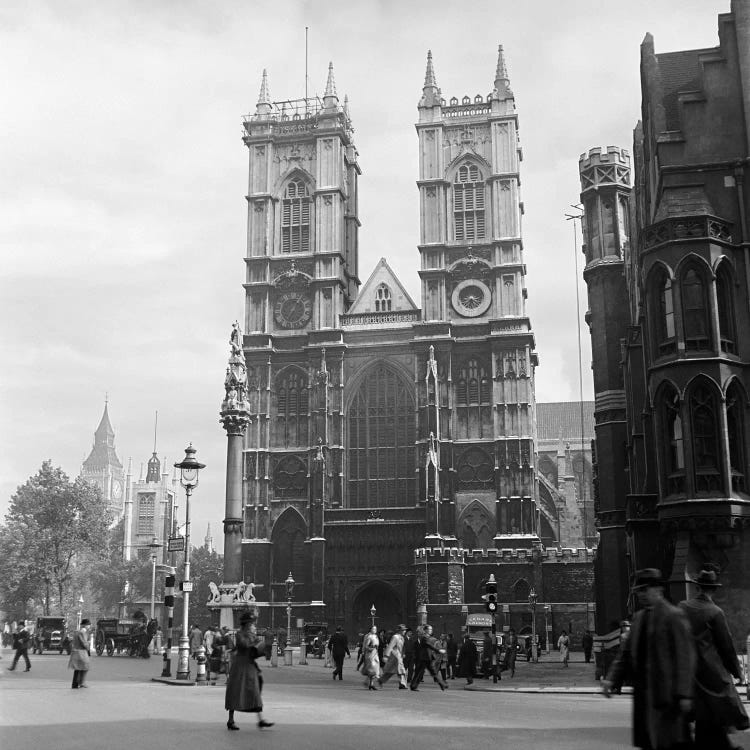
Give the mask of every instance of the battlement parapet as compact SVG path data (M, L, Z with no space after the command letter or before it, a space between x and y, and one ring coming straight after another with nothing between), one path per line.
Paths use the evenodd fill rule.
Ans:
M594 147L583 153L579 158L579 171L584 171L602 165L618 164L630 168L631 160L630 154L627 149L616 146L607 146L606 148L600 147Z

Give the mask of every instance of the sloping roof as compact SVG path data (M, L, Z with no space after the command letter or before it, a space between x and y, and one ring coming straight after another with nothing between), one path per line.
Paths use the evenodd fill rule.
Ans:
M580 438L581 432L581 402L575 401L573 402L559 402L537 403L537 439L542 440L551 440ZM584 437L590 439L594 437L594 401L583 401L583 415Z
M703 186L697 185L690 186L668 186L663 189L655 216L655 222L672 217L685 216L714 215L715 213L710 200Z
M680 111L678 99L680 93L688 91L701 91L703 86L700 56L711 50L700 49L656 54L658 63L663 95L662 103L665 110L666 130L681 130Z
M392 311L409 311L418 309L412 299L387 262L385 258L381 258L368 279L360 290L348 313L352 314L373 311L375 290L381 283L387 284L392 289ZM372 304L372 309L367 308Z
M109 466L119 468L123 467L115 451L114 444L114 432L109 419L107 406L105 402L104 412L98 427L95 433L94 445L90 454L83 464L83 468L90 471L95 471L104 469Z

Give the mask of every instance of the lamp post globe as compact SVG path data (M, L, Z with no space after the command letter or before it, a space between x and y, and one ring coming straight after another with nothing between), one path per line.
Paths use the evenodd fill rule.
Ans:
M180 470L180 482L185 489L186 496L185 517L185 556L183 590L183 613L182 632L179 642L179 649L178 666L176 679L188 679L190 670L189 665L189 640L188 629L190 582L190 498L193 491L198 484L199 472L206 466L195 459L196 450L191 443L185 450L185 459L173 465ZM189 584L186 591L185 583Z

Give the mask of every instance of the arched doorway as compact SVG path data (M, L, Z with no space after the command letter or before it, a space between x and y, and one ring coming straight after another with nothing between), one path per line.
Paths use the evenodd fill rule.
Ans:
M373 581L362 588L356 595L353 602L351 615L353 628L358 632L366 632L372 624L371 608L374 604L376 610L375 624L379 630L394 630L399 623L405 622L406 613L398 595L392 586L382 581Z

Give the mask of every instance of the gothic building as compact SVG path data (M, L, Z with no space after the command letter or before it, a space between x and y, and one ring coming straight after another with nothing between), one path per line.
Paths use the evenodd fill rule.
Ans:
M750 325L748 244L750 124L750 4L733 0L730 13L719 15L719 46L658 54L650 34L641 44L642 117L635 130L633 154L634 188L630 188L631 155L619 148L594 149L580 157L581 198L585 211L585 278L588 285L595 385L597 515L600 537L596 569L598 629L603 632L629 611L629 579L636 568L659 566L668 578L670 598L678 600L686 596L686 580L708 562L720 567L723 586L717 596L736 638L745 638L750 600L745 564L750 548L750 495L748 491L748 403L750 344L742 334Z
M265 70L255 112L244 120L244 142L249 151L248 218L244 335L234 326L221 415L228 438L227 489L223 597L242 581L255 583L253 597L262 625L282 625L287 601L286 578L292 572L294 617L345 625L351 631L370 622L372 605L383 628L417 620L418 611L457 631L470 606L479 608L487 576L495 573L509 622L528 625L530 589L535 589L539 602L554 602L561 622L589 626L592 555L578 530L576 549L560 549L559 515L567 501L549 480L541 504L537 476L537 429L534 378L537 360L531 323L526 313L526 269L523 256L518 117L501 47L490 93L444 99L438 86L430 52L418 110L419 270L422 307L417 306L383 258L362 286L358 258L358 157L347 99L338 100L331 64L323 98L272 102Z
M115 450L114 441L115 435L108 414L108 405L105 401L104 411L94 435L94 443L90 454L83 462L80 474L82 478L98 486L115 521L119 520L123 516L125 493L125 478L122 464Z

